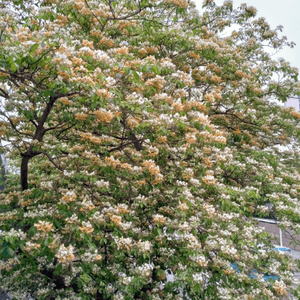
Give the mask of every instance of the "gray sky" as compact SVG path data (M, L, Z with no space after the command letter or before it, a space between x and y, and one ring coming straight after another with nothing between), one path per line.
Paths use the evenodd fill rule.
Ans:
M233 4L236 9L240 4L245 3L249 6L254 6L257 10L257 17L265 17L267 22L274 28L279 25L283 25L283 30L281 34L288 37L288 41L292 41L296 43L296 46L292 49L287 47L274 56L274 58L284 57L283 58L291 63L291 66L296 67L300 70L300 0L233 0ZM203 0L194 0L200 12L202 6ZM225 1L221 0L215 0L216 4L220 5Z

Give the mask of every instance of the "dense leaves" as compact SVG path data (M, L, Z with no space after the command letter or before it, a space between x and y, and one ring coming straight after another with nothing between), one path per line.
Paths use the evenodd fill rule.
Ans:
M282 28L272 29L263 18L255 19L256 9L243 5L235 10L229 0L219 7L211 0L205 1L201 16L191 1L181 0L150 1L72 0L3 1L0 12L0 53L1 139L6 141L10 159L21 171L9 175L5 192L0 195L1 242L7 246L1 248L1 287L21 300L29 294L36 299L279 299L286 296L288 288L298 297L297 291L293 291L295 263L290 258L272 250L272 237L257 225L253 217L267 217L276 220L281 227L296 233L300 232L299 177L299 113L275 104L299 93L298 71L283 60L273 61L265 50L265 45L277 49L290 44L276 33ZM262 279L265 273L276 275L268 281ZM227 30L235 23L234 31Z

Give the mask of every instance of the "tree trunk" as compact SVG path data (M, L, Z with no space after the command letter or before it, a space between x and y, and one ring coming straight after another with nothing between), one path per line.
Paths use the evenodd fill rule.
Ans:
M22 155L21 170L21 181L22 191L27 190L28 188L28 165L30 157L31 156L24 154L26 155Z
M32 145L26 152L22 153L21 154L22 158L21 165L21 183L22 191L27 190L28 188L28 164L30 159L42 153L43 152L37 151L32 151Z

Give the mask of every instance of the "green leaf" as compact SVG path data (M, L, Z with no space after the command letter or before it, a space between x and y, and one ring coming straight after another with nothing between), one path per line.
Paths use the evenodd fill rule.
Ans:
M28 231L29 232L27 232L30 237L36 234L37 230L36 227L32 226Z
M54 92L51 90L46 90L43 92L43 96L47 97L50 96L54 96Z
M8 256L13 257L15 253L13 249L9 247L7 248Z
M29 51L31 53L35 51L39 46L39 44L35 44L33 45L32 45Z
M64 113L63 116L63 120L66 121L70 120L70 115L68 113Z
M32 120L34 118L34 114L33 111L24 111L24 113L25 117L29 120Z
M13 57L11 56L9 56L6 60L9 65L10 65L14 63Z
M132 72L134 76L135 80L139 81L139 76L136 71L133 70Z
M50 245L48 244L52 242L50 241L53 239L50 239L49 237L45 239L44 244L46 246Z
M16 64L14 63L13 62L10 66L10 67L13 72L17 71L18 68Z
M65 87L63 88L59 91L63 94L67 93L68 91L69 90Z
M152 134L151 136L150 134L149 139L151 142L152 144L155 140L155 138Z
M81 275L80 278L82 281L83 282L87 284L88 283L93 279L87 274L85 273Z
M54 275L59 275L61 273L62 269L62 264L59 264L56 268L55 272L54 270Z
M210 127L209 127L205 125L203 125L203 129L211 133L211 131Z
M54 219L53 222L54 226L58 228L59 229L61 229L61 225L59 221L56 219Z

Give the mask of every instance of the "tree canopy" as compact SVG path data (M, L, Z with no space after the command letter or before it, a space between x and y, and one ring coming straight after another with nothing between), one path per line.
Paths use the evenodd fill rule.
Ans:
M3 0L0 4L0 134L10 159L21 171L8 175L5 191L0 194L0 243L8 245L0 249L1 267L0 286L19 300L29 294L36 299L111 299L115 300L146 299L283 299L287 294L288 287L298 300L299 294L291 288L295 283L293 273L296 263L290 258L272 250L272 236L259 227L253 217L267 217L276 220L281 228L300 233L299 112L275 104L299 93L298 70L282 59L274 61L265 47L275 49L294 45L279 35L281 27L272 30L264 18L255 19L256 9L245 4L234 10L231 0L218 7L212 0L206 0L200 14L190 0ZM277 279L263 280L266 273L275 275Z

